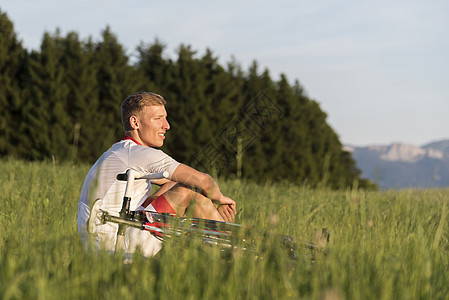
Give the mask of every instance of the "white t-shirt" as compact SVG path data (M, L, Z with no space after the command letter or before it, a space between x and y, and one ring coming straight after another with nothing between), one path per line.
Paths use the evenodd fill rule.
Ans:
M116 143L100 157L88 173L83 184L78 207L78 230L81 240L86 246L93 240L97 249L114 250L118 225L111 223L102 224L97 220L94 233L89 236L87 225L91 208L96 200L101 199L101 209L112 215L118 216L122 206L126 182L116 180L117 174L123 173L130 169L147 173L169 172L169 180L179 163L162 151L137 144L134 140L128 138ZM125 252L133 253L139 246L145 256L153 256L161 249L161 242L148 232L133 228L127 228L125 235ZM136 210L147 198L151 192L151 184L149 180L135 180L130 206L130 210Z

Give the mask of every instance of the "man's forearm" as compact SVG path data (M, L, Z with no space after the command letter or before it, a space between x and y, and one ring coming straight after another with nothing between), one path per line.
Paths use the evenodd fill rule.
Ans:
M172 179L182 184L195 188L200 189L203 194L209 198L216 201L220 201L222 197L222 194L217 184L213 178L207 174L198 171L181 163L172 175Z
M218 185L213 178L206 174L205 175L205 181L204 181L202 189L205 195L212 200L216 201L220 201L223 195L222 194Z

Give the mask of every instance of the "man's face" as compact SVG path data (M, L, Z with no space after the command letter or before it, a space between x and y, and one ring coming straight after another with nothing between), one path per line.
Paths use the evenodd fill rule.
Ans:
M163 145L165 137L165 132L171 128L167 120L167 113L165 109L164 105L157 105L155 106L146 106L140 114L138 118L139 122L139 126L137 130L139 136L143 144L143 145L151 147L160 147Z

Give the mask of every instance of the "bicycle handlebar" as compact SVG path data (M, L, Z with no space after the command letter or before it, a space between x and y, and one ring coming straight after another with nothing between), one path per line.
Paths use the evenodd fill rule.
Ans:
M168 178L169 176L169 172L167 171L156 173L148 173L136 171L135 170L133 171L134 175L134 179L145 179L154 180ZM128 179L129 169L127 172L120 174L117 175L117 180L122 181L127 181Z

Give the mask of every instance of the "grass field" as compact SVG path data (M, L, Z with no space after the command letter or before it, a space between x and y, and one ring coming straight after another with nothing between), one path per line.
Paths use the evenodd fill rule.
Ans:
M222 190L238 202L239 211L237 222L258 228L262 231L288 234L300 241L314 240L315 233L325 226L331 234L328 255L318 254L314 263L299 249L300 259L292 265L276 244L263 250L263 259L258 259L250 252L237 253L232 259L221 259L218 249L181 239L174 239L165 244L164 250L153 259L145 259L136 254L131 264L124 264L119 256L104 254L86 254L79 241L76 225L77 202L83 179L89 167L50 163L28 163L12 160L0 161L0 299L449 299L449 243L448 218L449 190L434 189L369 192L350 190L334 191L323 188L315 190L292 185L260 185L231 181L221 182Z

